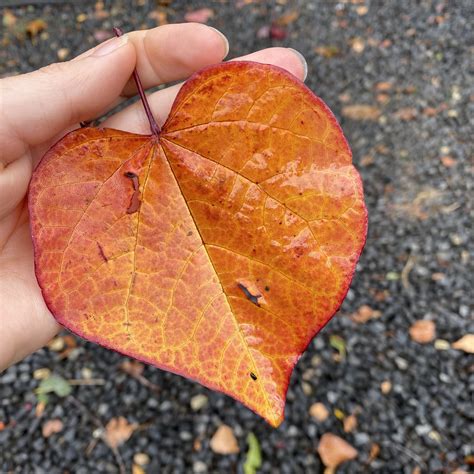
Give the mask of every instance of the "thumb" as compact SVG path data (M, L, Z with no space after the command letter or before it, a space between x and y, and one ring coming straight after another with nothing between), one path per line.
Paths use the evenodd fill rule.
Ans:
M0 136L4 144L0 161L5 165L17 159L28 147L37 145L54 138L58 134L75 123L95 118L117 99L133 71L136 61L135 47L128 40L128 35L124 35L107 41L69 62L54 64L28 74L0 80Z

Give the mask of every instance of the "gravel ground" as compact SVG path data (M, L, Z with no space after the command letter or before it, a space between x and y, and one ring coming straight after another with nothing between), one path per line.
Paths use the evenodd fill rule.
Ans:
M142 375L160 391L119 369L126 357L77 339L75 348L65 357L54 347L43 349L0 375L0 471L17 473L118 472L122 461L127 472L140 473L137 453L146 454L142 469L148 473L243 472L247 433L254 432L261 444L263 461L260 473L319 473L325 469L316 450L320 437L329 431L343 438L358 450L358 458L339 467L339 473L450 473L458 469L471 473L474 464L472 395L474 366L472 356L450 346L465 334L474 332L472 303L473 241L469 233L473 218L473 175L472 146L474 98L472 53L474 8L473 0L425 1L235 1L104 1L108 18L97 14L94 2L64 2L60 5L12 7L18 23L1 31L0 76L32 70L62 58L72 57L101 40L113 24L129 29L155 26L158 21L181 22L186 12L202 7L213 8L214 16L207 22L225 32L231 43L231 57L272 45L292 46L305 54L309 64L308 85L330 106L341 122L364 182L370 219L369 237L351 288L340 312L313 342L299 362L291 380L284 424L273 430L258 417L229 398L156 368L146 366ZM102 378L91 385L74 385L71 396L52 396L41 415L34 390L43 367L67 379ZM100 439L101 425L120 415L139 427L115 453ZM223 422L233 428L241 453L223 456L212 451L209 440ZM409 327L419 319L432 320L436 326L436 339L424 345L410 338ZM28 21L42 18L47 28L33 37L23 36ZM326 421L319 422L309 415L309 408L318 401L330 411ZM41 428L51 419L61 420L62 431L45 437ZM364 305L373 318L359 324L350 317ZM330 343L337 335L344 341L347 354L342 358ZM342 418L355 413L358 426L344 433ZM200 393L209 399L206 405L195 412L190 400ZM368 119L347 106L369 104ZM288 25L274 29L268 37L268 26L277 20Z

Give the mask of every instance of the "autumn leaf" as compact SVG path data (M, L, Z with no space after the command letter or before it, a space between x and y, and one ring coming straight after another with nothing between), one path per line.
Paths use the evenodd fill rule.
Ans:
M114 449L126 442L137 428L137 424L131 424L123 417L119 417L117 418L113 418L109 421L105 427L104 438L105 441L110 448Z
M29 201L37 278L48 306L57 320L76 334L137 359L185 376L235 397L276 426L283 420L284 401L292 368L312 338L338 309L346 293L366 236L367 218L360 176L352 165L351 152L334 117L324 103L289 73L273 66L246 62L232 62L207 68L191 77L180 91L162 130L146 136L108 129L83 128L70 133L47 153L35 172L30 186Z
M435 339L436 333L436 326L434 322L430 320L417 320L410 326L409 333L412 340L421 344L425 344L431 342Z
M473 354L474 352L474 334L467 334L452 344L453 349L464 351L464 352Z
M63 424L61 420L57 419L52 419L45 422L42 427L42 433L43 437L47 438L54 434L61 432L63 429Z
M357 450L343 439L331 433L325 433L321 438L317 450L324 464L328 469L324 472L328 473L334 473L336 468L341 464L345 462L356 458L358 454Z

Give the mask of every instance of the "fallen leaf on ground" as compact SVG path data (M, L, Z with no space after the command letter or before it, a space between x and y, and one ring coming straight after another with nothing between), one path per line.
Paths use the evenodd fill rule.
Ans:
M343 425L344 432L348 433L353 431L357 426L357 419L356 415L352 414L344 418Z
M325 433L321 438L317 449L322 461L326 467L336 469L341 464L347 461L355 459L358 454L357 450L343 439L331 433Z
M474 353L474 334L467 334L461 338L457 341L453 343L451 347L457 350L461 350L468 353Z
M108 446L114 449L126 442L131 436L138 426L135 424L131 424L123 417L119 417L117 418L113 418L109 421L105 427L104 439Z
M244 469L244 474L256 474L258 469L260 469L262 463L262 459L260 446L259 442L257 438L253 433L249 433L247 437L247 442L249 447L247 453L245 462L243 467Z
M124 360L120 365L120 369L126 373L134 377L138 377L139 376L143 373L144 369L144 364L136 360Z
M440 159L441 161L444 166L449 168L453 167L457 164L457 160L451 156L447 155L440 157Z
M6 427L5 423L2 421L0 421L0 431L4 430Z
M351 314L350 318L355 322L361 324L365 323L372 319L377 319L381 317L382 313L379 311L372 308L368 305L362 305L356 312Z
M192 22L205 23L214 16L214 12L212 9L208 8L202 8L194 11L188 12L187 12L184 17L187 22Z
M396 118L403 121L408 121L412 120L416 118L418 114L417 109L416 109L412 107L408 107L400 109L393 114L395 118Z
M51 436L53 434L61 432L63 429L63 423L61 420L57 419L53 419L45 422L42 427L42 433L43 437L47 438Z
M409 330L409 333L412 340L421 344L425 344L430 342L434 340L436 333L436 326L434 322L430 320L418 320L412 324Z
M320 422L321 422L325 421L328 417L329 416L329 412L324 404L319 402L311 405L309 412L310 415L315 419Z
M42 396L46 396L46 398L41 398L42 401L47 401L47 394L53 393L60 397L64 397L68 396L72 392L72 388L68 381L62 377L57 375L53 375L41 380L41 383L35 391L37 395Z
M3 25L5 28L9 28L13 27L16 23L17 22L17 18L10 9L6 9L3 14L3 18L2 21Z
M146 471L139 465L134 463L132 466L132 474L146 474Z
M353 105L349 105L342 108L342 115L347 118L354 120L363 120L374 121L378 119L381 114L381 110L375 106L359 104L355 104Z
M369 464L373 462L378 456L380 452L380 446L376 443L372 443L370 449L370 451L369 456L367 461Z
M276 19L274 23L280 26L286 26L292 23L298 18L299 14L300 13L296 10L292 10L284 14L278 18Z
M393 86L393 84L385 81L386 82L379 82L375 85L375 89L378 91L383 92L389 91Z
M40 418L43 414L45 410L46 406L46 402L44 401L38 401L35 408L35 416L36 418Z
M32 38L34 38L42 32L47 28L47 23L42 19L34 19L27 23L26 28L26 33Z
M329 340L330 346L337 350L337 354L334 355L334 359L339 362L339 361L343 361L346 357L346 345L345 341L341 336L335 335L330 335Z
M341 51L339 47L335 45L327 45L323 46L319 46L314 48L314 51L319 55L324 57L328 59L339 56L341 55Z
M233 454L238 453L240 450L237 441L233 432L232 428L226 425L221 425L217 430L211 439L210 446L213 452L224 455Z

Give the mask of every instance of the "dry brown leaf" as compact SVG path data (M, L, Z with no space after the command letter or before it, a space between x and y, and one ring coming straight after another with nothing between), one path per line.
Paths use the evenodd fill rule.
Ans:
M47 23L42 19L34 19L27 23L26 28L26 33L32 38L36 37L39 34L47 28Z
M376 121L381 114L381 110L377 107L369 105L359 104L354 104L342 108L342 115L347 118L354 120L369 120Z
M207 22L208 20L214 16L214 11L212 9L208 8L202 8L197 10L186 13L184 18L188 22L208 23Z
M380 446L376 443L372 443L371 446L369 455L368 460L367 462L370 464L372 462L377 458L380 452Z
M344 418L343 425L344 432L348 433L353 431L357 426L357 420L356 415L352 414Z
M120 369L126 373L134 377L138 377L139 376L143 373L144 369L144 365L143 364L136 360L124 360L120 366Z
M310 406L309 413L311 417L312 417L319 422L323 422L324 421L328 418L329 414L329 412L323 403L315 403Z
M358 454L357 450L343 439L331 433L325 433L320 440L317 450L325 466L335 469L342 463L356 458Z
M422 344L430 343L434 340L436 333L436 326L434 322L430 320L419 320L414 323L410 326L409 332L411 339L416 342Z
M240 450L236 439L233 432L232 428L226 425L221 425L217 430L213 436L210 442L210 446L213 452L225 455L238 453Z
M133 464L132 467L132 474L145 474L145 470L140 466L136 464Z
M457 350L461 350L468 353L474 353L474 334L467 334L457 341L453 343L451 347Z
M382 314L380 311L374 309L367 305L362 305L355 313L351 314L350 318L355 322L361 324L365 323L370 320L380 318Z
M137 428L137 424L131 424L123 417L119 417L117 418L113 418L106 424L104 438L108 446L114 449L126 442Z
M43 401L39 401L41 402L38 402L35 408L35 416L36 418L40 418L43 414L46 406L46 403Z
M63 428L63 423L61 420L57 419L52 419L45 422L42 427L42 433L43 437L47 438L56 433L62 432Z
M314 50L317 54L324 57L329 59L340 55L342 53L341 52L340 48L334 45L325 45L327 46L322 45L324 46L315 47Z
M456 158L455 160L452 156L446 155L445 156L441 156L440 160L444 166L449 168L455 166L457 163Z
M297 19L299 15L298 11L294 10L293 10L284 14L275 20L275 24L279 25L280 26L286 26L292 23Z
M380 92L384 92L389 91L392 87L393 86L391 82L379 82L375 85L375 89Z
M400 109L394 113L394 117L400 120L404 121L408 121L412 120L416 118L418 113L416 109L417 108L410 107L406 107Z
M3 14L3 16L2 23L4 27L9 28L13 27L16 23L17 22L17 18L13 13L11 10L6 9Z

